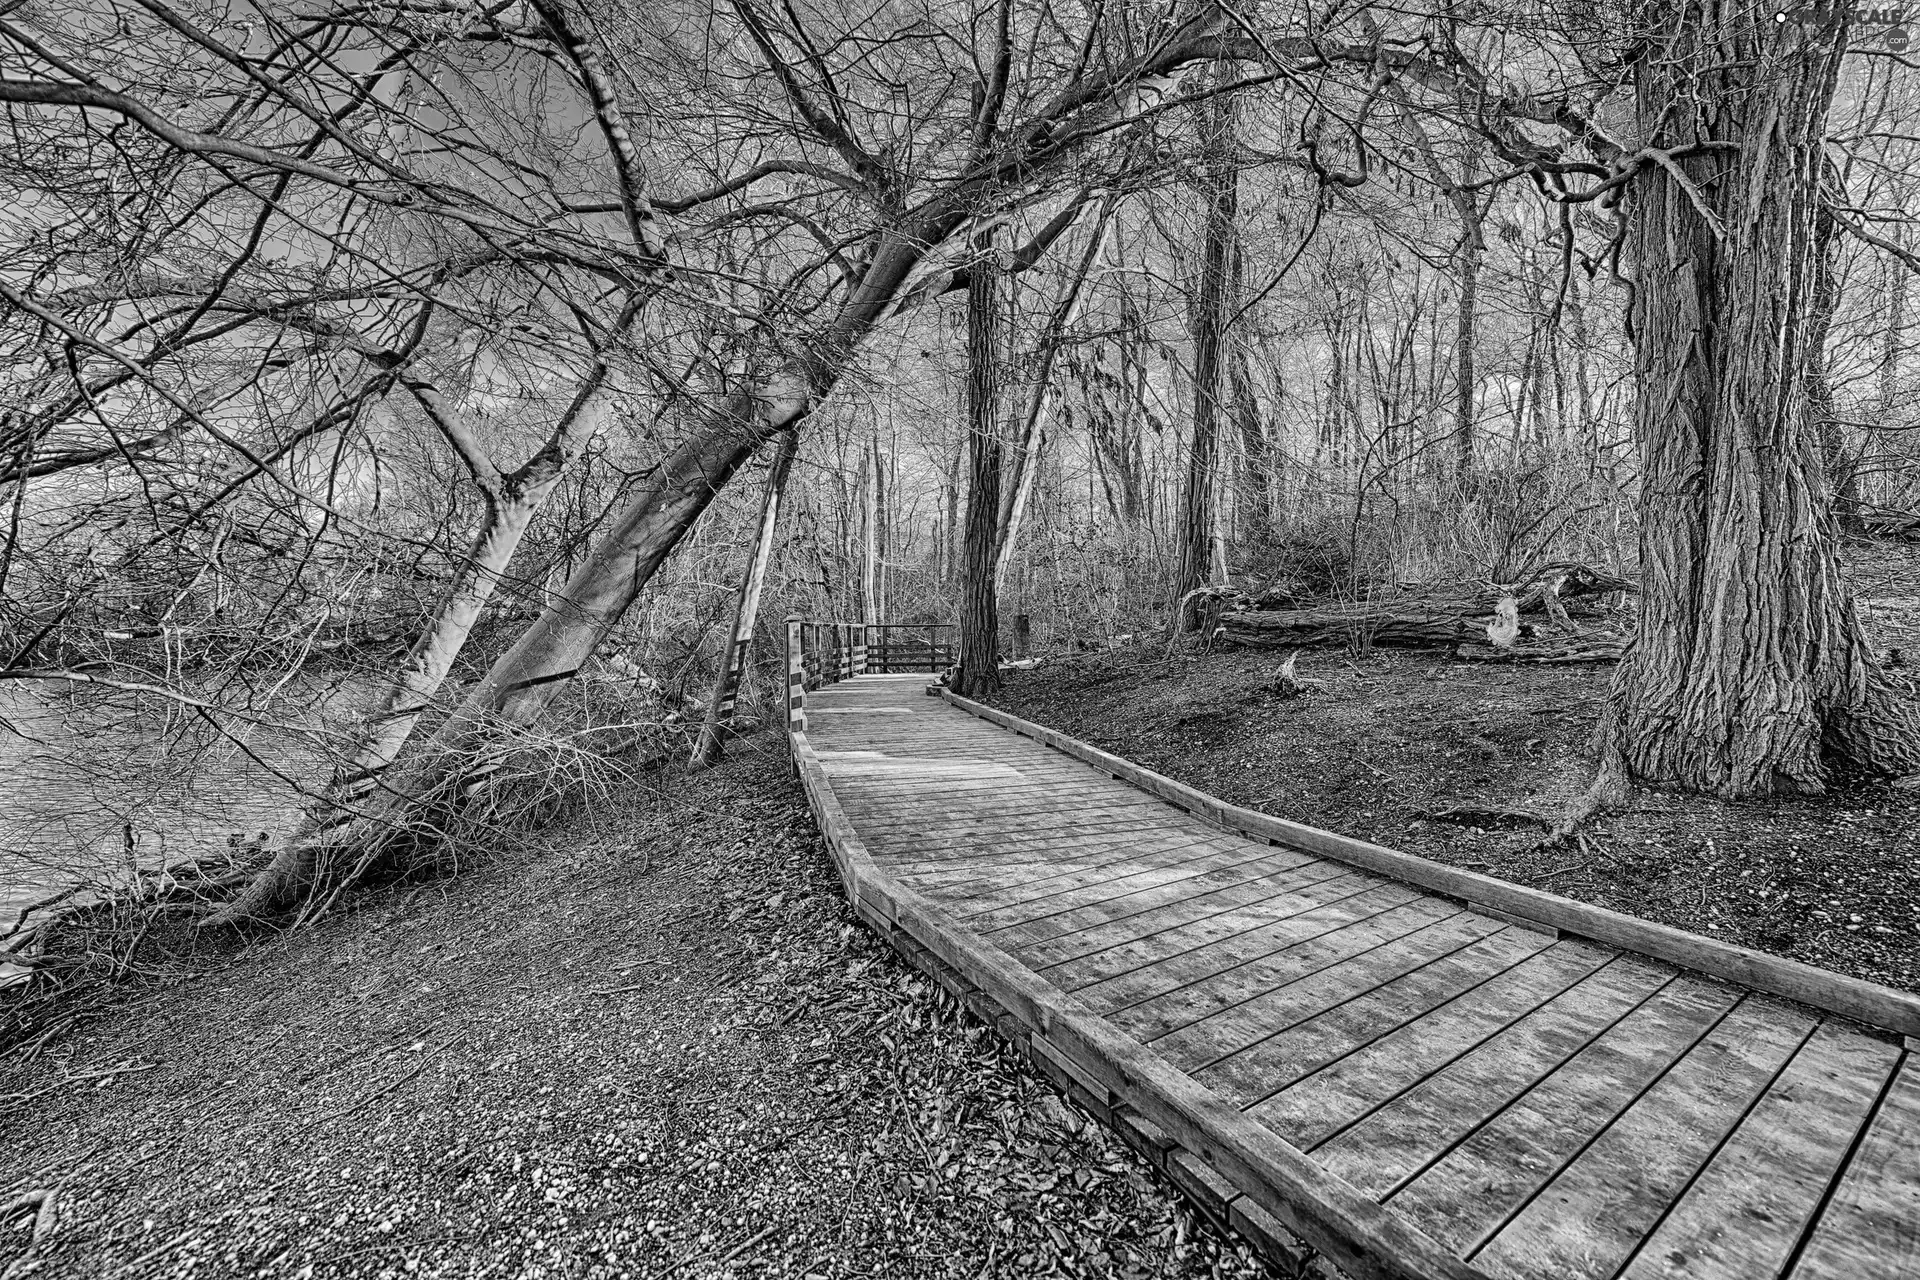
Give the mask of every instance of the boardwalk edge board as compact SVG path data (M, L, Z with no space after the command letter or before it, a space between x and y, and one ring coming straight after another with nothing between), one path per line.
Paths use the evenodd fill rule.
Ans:
M1519 886L1385 847L1242 808L1066 735L940 688L929 690L961 710L1053 748L1183 808L1216 826L1379 873L1460 901L1484 913L1527 927L1596 941L1837 1014L1900 1037L1909 1044L1920 1035L1920 996L1569 899L1546 891Z
M1066 1092L1159 1167L1205 1214L1271 1254L1281 1247L1278 1227L1306 1241L1356 1280L1484 1280L1484 1275L1235 1108L955 921L945 909L899 881L872 858L838 802L830 780L804 731L790 732L794 766L854 910L899 951L1017 1046Z

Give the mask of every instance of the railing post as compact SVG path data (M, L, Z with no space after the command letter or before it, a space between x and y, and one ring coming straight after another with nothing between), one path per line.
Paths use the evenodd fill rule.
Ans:
M869 642L869 627L864 624L854 624L853 666L855 675L863 675L867 673Z
M803 621L797 613L787 618L787 720L789 733L804 733L806 729L805 700L805 678L803 644Z
M928 651L929 673L937 672L938 668L936 642L937 628L930 624L927 629L928 635Z

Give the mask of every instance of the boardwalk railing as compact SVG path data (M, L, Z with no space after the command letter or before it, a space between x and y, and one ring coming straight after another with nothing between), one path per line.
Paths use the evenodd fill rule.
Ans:
M821 622L790 615L788 619L788 665L791 683L796 676L802 692L858 675L939 671L953 662L953 647L942 634L951 631L954 624Z
M1275 1255L1292 1231L1358 1280L1857 1280L1920 1275L1920 998L1237 807L1080 741L902 676L850 680L806 694L800 632L790 629L794 764L855 912L1183 1189L1201 1211Z

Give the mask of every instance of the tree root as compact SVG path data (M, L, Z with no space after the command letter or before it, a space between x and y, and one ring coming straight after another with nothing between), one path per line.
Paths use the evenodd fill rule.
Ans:
M1528 851L1565 847L1574 843L1585 855L1594 853L1582 827L1596 817L1624 808L1632 796L1632 775L1620 743L1621 727L1618 707L1610 703L1602 712L1596 731L1596 746L1599 759L1594 780L1586 792L1569 806L1544 837Z
M1484 827L1516 825L1535 825L1546 828L1555 828L1557 821L1555 815L1523 806L1503 806L1470 801L1460 801L1418 811L1418 816L1426 820Z

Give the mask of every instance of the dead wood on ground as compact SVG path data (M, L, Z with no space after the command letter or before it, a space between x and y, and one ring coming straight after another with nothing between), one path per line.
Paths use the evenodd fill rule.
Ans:
M1564 564L1548 566L1513 584L1470 582L1384 586L1358 599L1301 601L1270 585L1255 596L1222 593L1217 636L1228 643L1260 648L1343 646L1453 649L1460 660L1554 663L1617 662L1626 637L1606 628L1584 629L1578 619L1605 621L1616 611L1611 601L1638 588L1633 581L1594 566ZM1289 607L1269 607L1284 600Z

